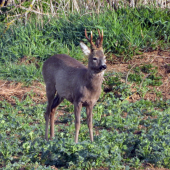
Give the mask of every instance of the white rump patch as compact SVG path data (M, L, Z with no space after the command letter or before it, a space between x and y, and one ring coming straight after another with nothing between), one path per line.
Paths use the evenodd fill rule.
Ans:
M89 48L82 42L80 42L80 46L82 50L85 55L89 55L91 52Z

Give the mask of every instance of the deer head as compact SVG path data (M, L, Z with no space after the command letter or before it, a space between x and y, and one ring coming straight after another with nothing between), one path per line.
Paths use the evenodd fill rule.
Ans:
M107 68L106 63L106 58L104 54L102 45L103 41L103 31L102 29L102 33L101 35L99 29L98 31L99 37L97 39L95 45L93 42L93 35L91 31L91 36L92 37L88 38L87 33L85 28L85 35L86 39L90 42L91 46L91 48L89 48L82 42L80 42L80 45L84 54L89 56L88 63L88 68L94 73L99 73L106 69Z

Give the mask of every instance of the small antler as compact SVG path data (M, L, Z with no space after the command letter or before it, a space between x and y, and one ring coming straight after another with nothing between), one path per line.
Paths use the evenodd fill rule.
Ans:
M100 42L98 46L98 48L102 47L103 39L103 29L102 31L102 35L100 34L100 30L98 28L98 31Z
M91 38L89 39L87 35L86 28L85 31L85 35L86 39L90 42L92 49L96 49L96 47L92 40L93 39L92 30L91 33Z
M98 28L98 32L100 39L101 37L100 30Z

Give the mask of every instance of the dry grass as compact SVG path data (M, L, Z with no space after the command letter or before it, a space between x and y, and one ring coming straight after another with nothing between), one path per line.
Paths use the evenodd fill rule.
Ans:
M7 27L8 27L17 20L21 19L22 22L23 18L25 19L25 23L26 23L31 13L37 15L37 19L42 21L42 26L43 24L42 16L46 16L51 17L49 16L55 17L55 15L57 17L64 12L66 16L68 12L76 12L81 13L82 10L84 15L87 13L94 12L98 13L103 11L104 8L109 8L107 9L116 10L117 8L126 7L124 6L136 7L142 5L153 5L157 7L164 8L170 8L170 0L129 0L131 1L125 0L122 1L118 0L106 0L108 1L102 0L59 0L50 0L46 1L42 0L32 0L28 8L28 2L27 5L24 4L25 0L21 2L22 1L11 1L9 0L5 1L1 1L0 6L0 10L1 14L7 14L7 18L8 22ZM9 11L3 12L2 13L1 8L5 8L7 6L12 6L12 7Z

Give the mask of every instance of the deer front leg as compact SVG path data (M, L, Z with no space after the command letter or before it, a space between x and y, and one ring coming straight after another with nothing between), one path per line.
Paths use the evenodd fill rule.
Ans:
M78 138L80 127L80 116L82 105L81 103L75 103L74 106L75 122L75 127L76 131L75 136L75 143L78 143Z
M92 120L93 114L92 116L93 105L88 106L86 107L87 121L88 126L89 130L90 138L91 142L93 142L93 127Z

